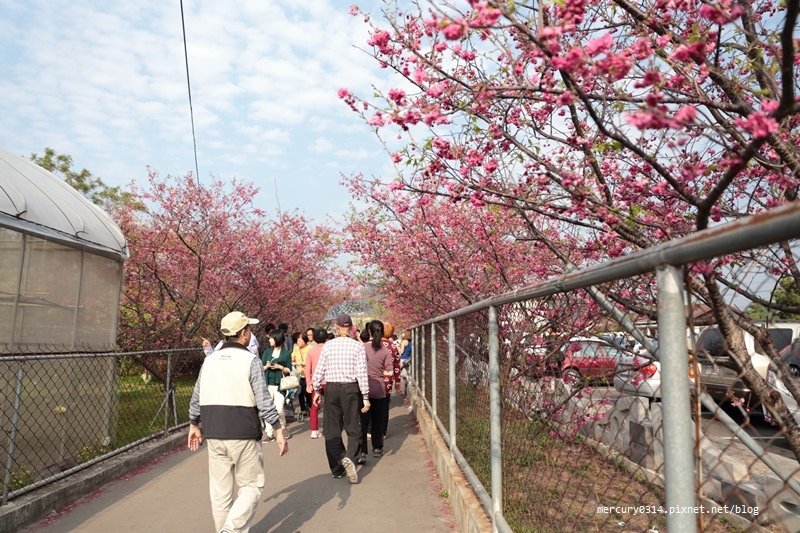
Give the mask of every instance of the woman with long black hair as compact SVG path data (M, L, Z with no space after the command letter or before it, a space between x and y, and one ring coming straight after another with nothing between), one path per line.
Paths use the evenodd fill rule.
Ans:
M369 386L369 400L371 407L367 412L361 414L361 443L359 460L362 464L365 460L368 447L367 431L371 429L372 452L374 457L381 457L383 453L383 445L386 422L386 411L385 406L386 398L384 382L384 376L392 375L393 363L391 351L383 345L382 340L384 329L383 323L377 319L367 325L371 341L364 344L367 356L367 371Z
M282 377L290 374L292 361L290 353L286 347L284 333L279 329L273 329L269 334L268 340L269 345L263 352L261 358L268 392L272 399L279 414L280 421L286 439L292 437L286 429L286 420L284 412L284 408L286 397L280 390L280 382ZM267 426L263 442L270 442L276 439L271 427Z

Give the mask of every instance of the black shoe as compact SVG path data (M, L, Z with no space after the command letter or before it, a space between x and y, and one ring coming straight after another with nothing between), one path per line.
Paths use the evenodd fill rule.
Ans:
M379 458L382 457L383 452L381 448L377 448L379 449L373 449L372 453L373 457Z
M360 465L362 465L366 464L367 454L365 453L361 453L357 459L356 463Z

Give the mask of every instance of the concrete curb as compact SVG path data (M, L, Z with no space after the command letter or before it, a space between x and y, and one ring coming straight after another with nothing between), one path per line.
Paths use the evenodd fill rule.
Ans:
M180 446L185 444L186 435L184 430L176 430L176 432L166 437L153 440L90 467L82 471L23 495L0 507L0 531L17 531L43 518L52 512L56 511L121 476Z
M417 400L417 396L410 391L409 399L414 409L421 433L425 440L433 462L442 481L447 490L448 499L455 516L460 531L464 533L480 533L492 530L492 523L457 463L451 455L448 447L441 437L434 423L423 406Z

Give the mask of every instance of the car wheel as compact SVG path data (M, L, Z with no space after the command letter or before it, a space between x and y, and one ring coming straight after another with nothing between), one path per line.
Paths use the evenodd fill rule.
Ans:
M565 383L569 386L574 387L579 387L582 382L582 377L580 373L577 369L573 368L568 368L562 371L562 378Z

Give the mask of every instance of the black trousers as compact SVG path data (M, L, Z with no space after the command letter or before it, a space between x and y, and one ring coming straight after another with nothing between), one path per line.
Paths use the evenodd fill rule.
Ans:
M311 395L307 391L307 382L304 376L298 379L300 386L297 395L298 395L301 412L307 414L310 408L311 404Z
M345 472L340 461L347 456L355 462L359 453L360 439L360 430L359 407L361 395L357 382L349 383L328 382L325 389L324 400L323 431L325 439L326 454L331 472L337 476ZM342 430L346 432L348 439L346 450L342 437Z
M368 429L371 433L372 449L382 449L387 419L386 415L387 411L384 405L388 405L388 398L374 398L370 397L370 410L366 413L361 413L361 440L360 453L367 453L368 449L368 439L367 437Z
M385 412L385 422L383 428L383 435L386 436L388 429L388 424L391 398L391 394L387 394L385 398L384 410Z

